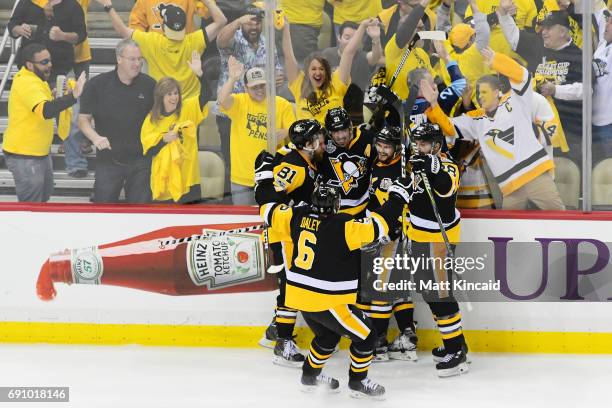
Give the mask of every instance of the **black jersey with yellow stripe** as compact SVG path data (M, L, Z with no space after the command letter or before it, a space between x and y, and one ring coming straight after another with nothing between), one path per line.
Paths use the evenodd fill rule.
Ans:
M341 192L341 206L340 211L348 214L355 215L364 211L368 203L371 168L372 163L376 155L373 150L373 143L374 133L365 129L365 124L353 129L354 135L347 149L337 146L330 137L327 138L324 156L319 167L320 173L324 181L338 187Z
M306 203L310 202L312 193L314 190L317 173L317 168L310 160L296 149L289 146L278 150L273 163L274 186L276 191L286 194L288 202L295 204L302 202Z
M292 254L285 259L286 284L286 293L285 306L299 310L316 312L326 310L342 304L352 304L356 303L360 266L360 248L388 234L390 228L396 228L403 204L398 200L390 200L387 204L366 218L355 219L350 215L341 213L322 217L309 206L292 207L274 202L263 204L260 208L261 215L285 246L290 245L291 249L284 254Z
M441 168L437 175L427 174L439 213L450 242L459 242L460 230L460 214L456 207L456 200L460 176L458 166L451 160L442 154L441 161ZM443 238L436 218L433 211L431 202L425 190L420 175L412 173L411 177L414 190L409 206L410 213L409 217L408 236L411 240L418 242L443 242Z

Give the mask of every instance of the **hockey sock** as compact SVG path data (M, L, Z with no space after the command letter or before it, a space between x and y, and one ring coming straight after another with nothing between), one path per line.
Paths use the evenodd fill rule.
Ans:
M361 351L357 350L354 345L351 345L350 350L350 355L351 363L349 373L349 380L356 380L360 381L367 377L368 370L373 358L373 350Z
M320 347L317 343L315 338L311 343L308 356L304 363L303 368L303 374L310 376L317 376L321 371L326 361L330 358L333 353L335 347L329 348Z
M292 339L294 327L296 322L297 310L283 307L277 307L275 312L276 316L275 318L278 336L279 338L288 339Z
M388 330L389 322L391 315L392 306L388 303L379 301L373 301L370 308L369 316L376 331L378 337L382 336L386 336Z
M461 314L457 303L453 301L454 302L442 302L430 303L430 307L436 318L436 322L443 341L445 350L449 353L454 353L460 350L465 341L463 336Z
M414 305L412 301L406 302L398 302L393 305L393 313L397 322L401 334L406 328L410 328L415 329L414 324Z

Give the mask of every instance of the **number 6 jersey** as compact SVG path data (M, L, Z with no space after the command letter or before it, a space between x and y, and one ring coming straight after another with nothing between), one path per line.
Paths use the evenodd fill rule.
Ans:
M286 307L307 311L324 311L339 305L355 304L360 270L360 247L388 234L389 228L396 228L403 204L397 200L390 200L383 207L372 213L370 217L356 220L350 215L341 213L327 216L322 216L313 211L311 206L290 207L286 205L272 202L261 206L260 213L275 235L283 242L284 253L292 255L286 259L285 267L286 275Z

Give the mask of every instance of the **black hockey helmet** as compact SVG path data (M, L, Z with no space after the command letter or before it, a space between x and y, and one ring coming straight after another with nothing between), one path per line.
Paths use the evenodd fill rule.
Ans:
M380 142L392 145L398 147L401 143L402 132L400 127L389 125L387 124L380 130L376 136L376 142Z
M424 123L411 130L411 138L414 140L419 140L432 143L438 143L442 146L444 143L445 138L438 124Z
M311 197L311 207L318 213L324 215L329 215L337 213L340 207L340 193L337 187L331 185L326 183L321 183L316 185Z
M297 149L303 149L307 143L315 140L322 131L323 129L319 122L313 119L302 119L295 122L290 126L289 131L289 137L291 142L295 145Z
M352 125L350 117L348 113L345 109L341 107L336 107L338 108L333 108L328 111L325 118L325 126L328 131L338 131L342 130L349 129Z

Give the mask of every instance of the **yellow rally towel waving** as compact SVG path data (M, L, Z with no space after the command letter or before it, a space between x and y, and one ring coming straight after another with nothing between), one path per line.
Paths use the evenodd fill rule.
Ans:
M155 200L167 200L171 199L176 202L185 194L188 192L193 183L192 177L186 174L184 170L193 168L191 150L190 145L196 143L196 135L195 126L192 121L185 121L176 125L176 130L184 137L173 141L164 146L154 158L152 162L151 175L151 182L152 198ZM142 138L143 148L145 154L153 147L159 144L162 139L165 132L147 132L145 128L147 121L143 126Z

